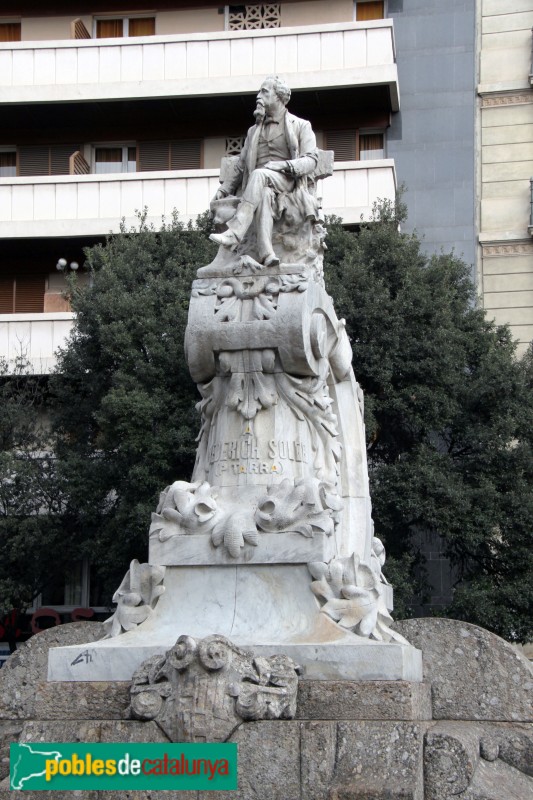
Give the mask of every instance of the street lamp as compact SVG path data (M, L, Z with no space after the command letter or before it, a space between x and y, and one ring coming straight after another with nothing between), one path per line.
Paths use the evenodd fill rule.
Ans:
M80 268L78 262L74 261L68 264L67 260L63 258L59 258L56 265L56 269L61 272L66 271L67 267L72 271L76 271Z

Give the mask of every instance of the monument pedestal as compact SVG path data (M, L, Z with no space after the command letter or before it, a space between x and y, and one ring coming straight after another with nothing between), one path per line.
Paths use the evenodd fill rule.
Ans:
M255 655L268 656L280 653L286 654L302 667L305 677L324 680L422 680L421 652L406 644L378 642L360 637L341 627L320 611L319 603L311 590L311 577L305 564L254 564L167 567L164 580L165 589L154 610L142 624L118 636L91 643L85 647L73 646L56 648L50 651L48 678L52 681L128 681L144 660L155 655L162 655L172 647L180 636L185 635L200 639L213 634L225 636L238 646L253 650Z

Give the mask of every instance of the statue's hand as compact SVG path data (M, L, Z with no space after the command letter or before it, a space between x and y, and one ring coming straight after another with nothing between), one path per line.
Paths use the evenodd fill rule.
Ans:
M212 200L212 201L216 201L224 198L229 194L226 190L221 187L220 187L215 194Z
M287 172L291 171L287 161L268 161L264 166L264 168L269 169L274 171Z

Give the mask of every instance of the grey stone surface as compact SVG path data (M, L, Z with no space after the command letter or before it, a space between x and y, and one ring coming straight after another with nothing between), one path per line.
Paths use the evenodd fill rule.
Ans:
M0 721L0 787L2 782L9 774L9 749L12 742L17 741L22 730L23 724L21 721Z
M102 722L99 734L100 737L99 742L139 742L162 743L168 742L168 738L158 726L155 722L149 722L108 720Z
M424 677L432 685L432 710L434 719L463 720L482 720L528 722L533 721L533 665L509 643L486 630L470 624L454 620L423 618L398 622L393 626L413 644L423 650Z
M452 722L438 722L426 733L424 752L424 778L425 800L451 800L456 797L465 800L527 800L533 796L533 731L530 725Z
M95 622L75 622L50 628L34 636L20 646L0 671L0 719L30 719L35 713L35 704L37 688L47 680L48 652L51 647L62 645L71 645L91 642L101 638L105 632L101 623Z
M67 743L86 742L99 742L101 733L101 721L61 720L30 720L24 722L19 742L63 742Z
M324 742L330 741L329 749L326 753L322 774L325 779L331 771L331 760L333 755L334 770L329 777L329 785L321 795L318 785L319 776L314 769L308 770L313 757L313 751L321 734L320 725L329 723L304 723L302 733L302 752L309 752L309 759L302 769L302 784L307 786L315 798L327 797L331 800L397 800L423 800L422 757L423 725L408 722L374 721L337 722L334 745L330 730L325 732ZM311 740L306 746L305 737L309 730ZM316 781L314 789L311 785L311 778ZM309 770L309 777L305 774Z
M429 683L418 683L406 681L335 681L301 680L299 686L297 710L296 718L300 719L333 720L431 720L431 708L430 687Z
M301 760L304 767L302 771L302 796L309 800L321 800L328 795L329 789L332 783L335 771L337 750L337 723L333 721L322 721L320 722L308 722L302 725L300 746Z
M39 684L36 691L34 710L36 718L52 720L59 719L97 720L108 719L122 719L129 704L129 682L51 682Z
M232 737L230 741L237 741L239 770L238 790L230 792L215 791L211 792L199 792L199 797L203 800L301 800L300 723L293 721L260 721L242 725Z

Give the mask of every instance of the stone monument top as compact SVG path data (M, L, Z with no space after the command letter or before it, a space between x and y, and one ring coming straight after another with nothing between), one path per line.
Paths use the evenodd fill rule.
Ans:
M201 423L195 467L190 482L180 477L163 490L149 530L149 563L133 562L114 598L118 609L106 626L108 638L91 646L91 662L74 666L68 647L50 654L50 677L54 680L128 680L146 658L160 657L184 635L199 641L214 635L230 638L236 647L250 648L262 658L286 655L302 666L307 677L320 679L421 680L421 654L391 629L392 589L383 574L385 551L373 528L367 469L362 392L352 369L352 352L343 320L339 320L323 282L323 259L326 233L316 183L333 172L333 153L318 150L311 124L286 110L291 90L277 77L265 79L256 98L255 124L249 129L241 155L222 162L221 183L211 205L217 232L210 236L220 247L212 263L199 269L192 287L186 341L187 364L200 392Z

